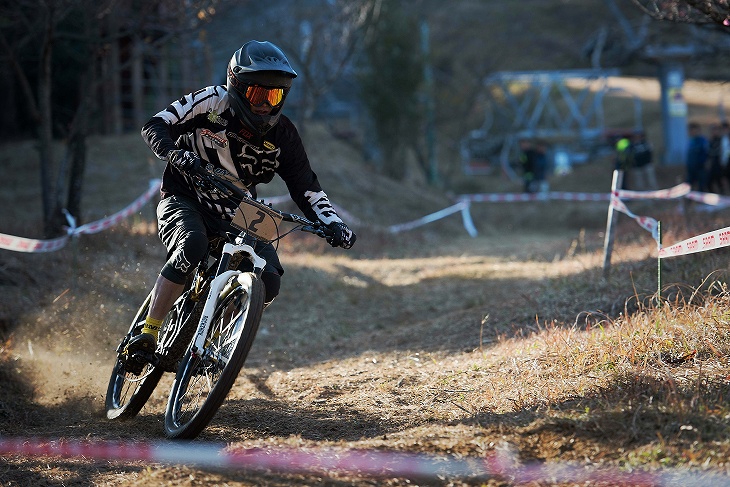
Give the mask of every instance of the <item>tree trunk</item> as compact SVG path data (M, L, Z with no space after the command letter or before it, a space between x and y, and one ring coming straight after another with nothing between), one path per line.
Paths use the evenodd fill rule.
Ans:
M110 40L109 44L110 46L108 55L103 60L106 70L103 79L108 80L108 84L102 82L102 86L108 86L108 90L104 91L103 95L108 101L108 105L109 109L106 114L109 118L109 133L120 136L123 132L123 123L121 81L122 71L120 65L120 52L118 34L119 29L116 15L109 15L107 25Z
M75 217L77 226L82 223L82 208L81 203L83 191L83 178L85 170L86 158L86 130L82 132L75 132L69 140L69 145L68 149L71 160L67 205L68 212Z
M169 59L169 46L167 43L156 50L159 54L155 60L157 64L157 68L156 72L157 76L156 85L156 107L162 108L170 104L171 100Z
M137 130L141 128L146 121L145 117L144 102L144 77L143 66L144 44L138 35L134 35L132 42L132 58L131 71L133 111L133 120L134 126Z
M46 23L41 47L38 78L38 103L40 119L38 125L39 152L41 175L41 186L44 227L44 236L49 237L57 236L61 229L58 220L55 189L52 183L54 168L52 129L52 112L51 93L52 71L51 67L53 40L53 21L51 12L46 12Z
M86 162L86 141L89 129L89 117L93 104L93 92L92 87L96 85L95 79L96 67L98 59L93 55L89 62L89 68L87 72L81 79L79 86L79 94L80 102L72 124L68 142L67 153L70 160L70 167L66 208L76 220L77 225L82 224L82 207L81 203L83 192L83 184Z

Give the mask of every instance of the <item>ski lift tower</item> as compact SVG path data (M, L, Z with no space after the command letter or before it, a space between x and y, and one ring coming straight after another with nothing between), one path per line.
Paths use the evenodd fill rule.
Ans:
M463 172L469 175L490 174L498 164L509 178L514 180L518 179L510 163L516 159L520 139L544 139L586 147L595 146L605 135L603 103L606 94L621 89L608 87L608 77L618 74L617 70L589 69L576 70L498 72L483 80L488 103L484 123L480 128L469 133L461 142L461 153ZM641 101L633 96L635 118L633 130L641 130Z

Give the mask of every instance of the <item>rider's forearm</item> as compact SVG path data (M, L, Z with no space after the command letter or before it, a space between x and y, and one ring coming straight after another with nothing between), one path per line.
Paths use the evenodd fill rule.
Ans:
M170 128L169 124L159 117L154 117L146 123L142 129L141 134L147 144L157 157L163 160L167 159L168 152L177 148L170 134Z

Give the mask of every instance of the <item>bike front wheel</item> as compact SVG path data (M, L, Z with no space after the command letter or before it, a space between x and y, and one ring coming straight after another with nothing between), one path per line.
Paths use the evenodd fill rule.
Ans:
M210 422L232 387L243 365L253 343L261 318L264 300L264 285L254 273L243 273L238 279L241 284L225 296L219 297L206 338L204 350L188 350L180 365L171 390L165 414L165 429L168 438L185 439L195 438Z
M141 332L141 324L148 311L151 298L150 293L135 315L128 333L122 340L117 349L117 358L109 380L105 403L107 419L124 420L136 416L148 400L163 374L163 370L150 364L145 364L138 373L130 372L125 365L125 357L122 352L130 339L135 335Z

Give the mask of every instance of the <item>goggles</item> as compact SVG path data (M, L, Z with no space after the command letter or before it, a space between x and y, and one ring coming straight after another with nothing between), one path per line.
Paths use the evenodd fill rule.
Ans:
M266 101L273 109L283 103L285 92L284 88L273 88L255 85L252 85L247 87L244 93L245 97L252 106L257 107L263 105Z

